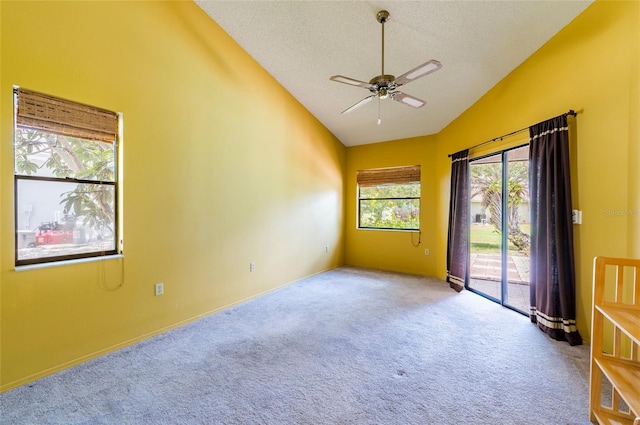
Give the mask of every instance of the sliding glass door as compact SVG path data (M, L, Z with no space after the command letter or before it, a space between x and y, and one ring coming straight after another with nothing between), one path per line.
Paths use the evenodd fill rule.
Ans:
M529 262L530 218L528 190L528 177L529 165L528 158L529 146L527 145L470 161L470 201L469 276L466 283L467 288L501 304L525 314L529 312Z

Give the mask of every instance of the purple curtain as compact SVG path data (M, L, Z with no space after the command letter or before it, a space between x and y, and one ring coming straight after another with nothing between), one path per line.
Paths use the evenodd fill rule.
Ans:
M530 299L531 309L529 318L553 339L567 342L571 345L581 345L582 341L575 324L575 281L572 210L570 179L568 131L567 118L566 114L530 127L530 158L531 240Z
M449 214L448 239L447 254L447 280L452 288L459 292L463 289L467 273L468 253L469 195L469 166L468 149L462 151L452 155L451 188Z

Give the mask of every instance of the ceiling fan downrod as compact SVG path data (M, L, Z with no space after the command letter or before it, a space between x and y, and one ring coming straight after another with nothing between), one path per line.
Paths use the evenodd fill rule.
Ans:
M381 65L382 63L381 70L381 76L385 75L384 72L384 26L385 22L389 20L390 16L389 12L385 10L382 10L377 13L377 21L382 24L382 58Z
M371 80L379 80L375 82L383 82L384 86L378 90L378 114L377 125L381 125L381 110L380 99L386 99L388 95L388 91L386 88L385 75L384 71L385 45L384 33L385 23L389 20L390 16L389 12L385 10L382 10L377 13L377 21L382 25L381 40L381 73L379 79L375 78ZM391 81L395 78L392 75L390 79Z

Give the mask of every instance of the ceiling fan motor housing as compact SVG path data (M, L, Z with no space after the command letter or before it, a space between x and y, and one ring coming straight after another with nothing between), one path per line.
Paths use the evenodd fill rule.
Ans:
M387 74L383 75L377 76L372 79L368 82L372 85L369 89L372 93L377 94L379 93L381 98L385 98L388 91L393 90L398 86L395 82L395 76Z

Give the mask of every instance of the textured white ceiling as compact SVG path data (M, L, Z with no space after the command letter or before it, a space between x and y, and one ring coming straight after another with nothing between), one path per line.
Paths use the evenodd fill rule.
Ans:
M291 1L239 1L195 0L197 4L318 119L346 146L351 146L438 133L585 9L592 0L520 1ZM331 81L328 77L338 74L364 81L379 75L381 70L381 26L376 19L377 12L384 9L390 12L390 19L385 25L385 73L398 76L430 59L438 59L444 68L399 88L404 92L427 101L427 105L417 110L390 99L371 102L348 114L340 114L343 110L370 94L368 90ZM379 106L382 123L377 125Z

